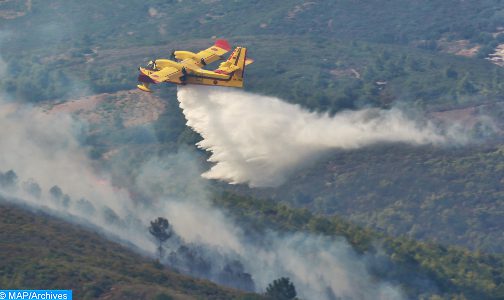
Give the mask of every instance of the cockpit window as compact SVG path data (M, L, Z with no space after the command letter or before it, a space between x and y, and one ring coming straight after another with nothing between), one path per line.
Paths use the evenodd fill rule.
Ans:
M146 67L148 69L152 70L156 70L156 65L154 61L149 61L149 62Z

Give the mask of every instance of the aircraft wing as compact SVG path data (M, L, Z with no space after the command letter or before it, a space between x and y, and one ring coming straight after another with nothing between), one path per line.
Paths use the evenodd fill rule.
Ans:
M179 81L179 79L182 75L182 71L176 68L172 67L166 67L158 71L152 71L142 68L140 70L142 73L150 78L155 82L153 83L158 83L168 81Z
M197 53L198 57L199 57L203 58L206 64L209 64L218 60L221 59L222 55L226 54L231 48L229 44L226 40L217 40L215 44L211 47L207 49L201 51Z
M190 69L195 69L200 68L206 65L216 61L222 59L222 56L231 50L231 46L229 44L226 40L221 39L216 41L214 45L208 48L197 53L189 59L185 59L180 63Z

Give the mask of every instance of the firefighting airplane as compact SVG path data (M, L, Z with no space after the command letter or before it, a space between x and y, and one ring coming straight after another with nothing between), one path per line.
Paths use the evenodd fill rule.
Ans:
M217 40L213 46L205 50L195 53L188 51L174 51L171 56L176 60L158 59L149 62L147 66L139 68L140 74L138 77L139 84L136 86L141 90L147 92L153 92L148 88L151 83L158 84L156 83L167 82L178 84L194 84L220 86L235 87L243 87L243 79L245 67L254 61L246 58L247 49L242 47L237 47L232 53L226 61L222 56L232 49L226 40ZM203 67L218 60L224 60L216 70L212 71L203 69Z

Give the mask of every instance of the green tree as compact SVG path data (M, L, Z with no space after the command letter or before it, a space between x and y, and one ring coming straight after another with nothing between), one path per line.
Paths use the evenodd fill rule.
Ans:
M18 178L16 173L12 170L9 170L9 171L4 174L5 173L0 172L0 187L4 187L5 188L9 187L14 187L17 183Z
M23 182L22 186L23 190L24 190L29 193L33 196L39 200L42 194L42 190L38 184L33 179L29 179L28 181Z
M163 250L162 245L165 242L172 236L172 230L170 225L167 219L166 218L158 217L156 220L152 221L150 226L149 229L150 234L154 236L158 242L159 246L158 247L159 259L161 259Z
M49 191L50 194L54 200L59 200L63 197L63 193L60 187L56 185L52 187L51 187Z
M454 79L458 78L458 72L451 66L445 69L445 76L448 78Z
M265 295L273 299L278 300L286 300L295 299L296 295L297 295L296 290L294 284L290 282L290 278L282 277L275 280L271 283L267 287Z

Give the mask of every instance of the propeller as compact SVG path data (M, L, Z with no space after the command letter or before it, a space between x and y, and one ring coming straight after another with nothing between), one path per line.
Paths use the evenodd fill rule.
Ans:
M175 53L175 50L172 50L170 57L173 61L174 60L176 59Z
M207 64L204 58L200 58L202 59L200 60L202 65L205 66Z

